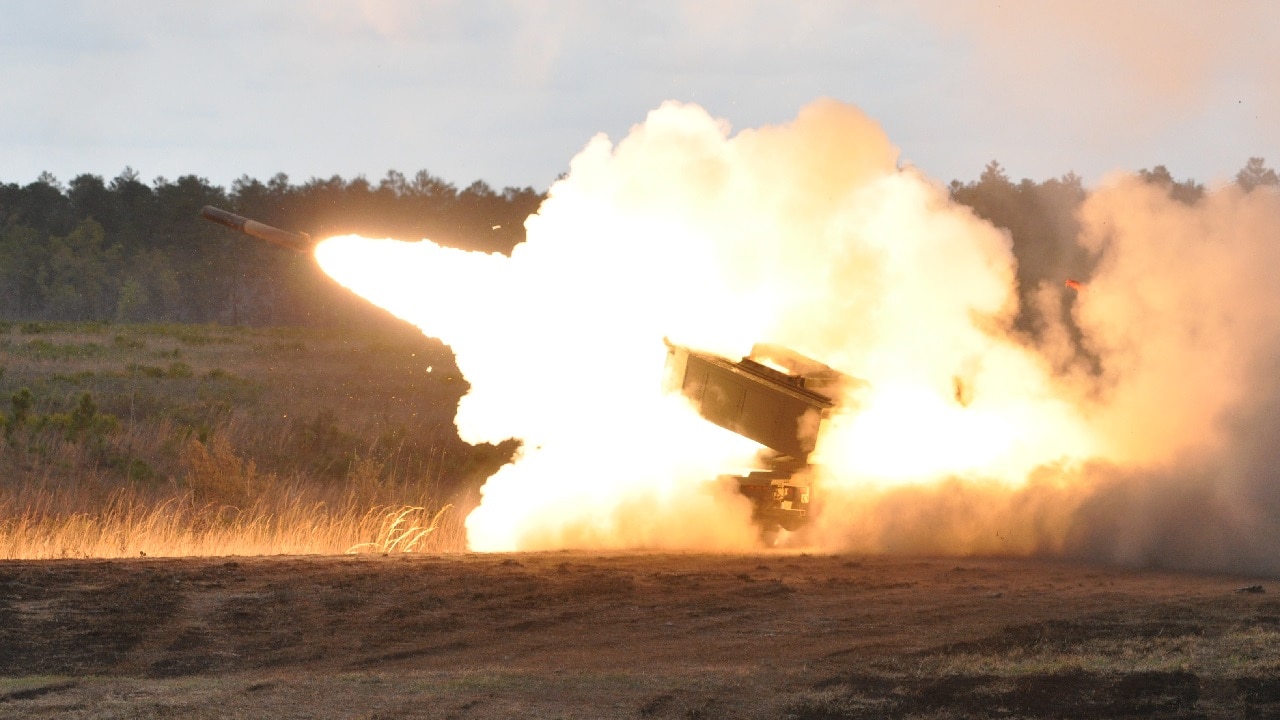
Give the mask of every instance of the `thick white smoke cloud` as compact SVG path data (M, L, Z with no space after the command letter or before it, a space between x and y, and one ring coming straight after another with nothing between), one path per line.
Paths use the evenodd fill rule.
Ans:
M736 357L757 341L784 344L865 381L825 431L817 455L825 509L807 541L831 547L883 551L1046 553L1195 566L1273 568L1255 538L1280 506L1270 483L1271 366L1280 353L1268 285L1280 219L1274 195L1217 191L1196 207L1177 205L1157 188L1119 177L1089 199L1082 212L1082 243L1099 258L1098 271L1074 306L1089 362L1076 367L1063 324L1061 288L1041 292L1047 344L1037 350L1009 332L1017 307L1013 253L1006 235L948 200L946 190L915 171L897 168L897 151L877 125L855 108L825 99L806 108L789 125L737 132L693 105L665 104L616 144L593 138L527 225L528 240L509 257L476 255L420 244L340 238L321 245L319 260L338 280L449 343L473 388L458 412L460 431L471 441L521 437L525 455L492 478L467 526L475 549L578 547L747 548L755 541L746 503L711 480L746 461L753 449L659 393L665 338ZM1185 512L1208 518L1197 526Z
M1102 479L1077 518L1075 543L1089 552L1128 562L1280 572L1280 524L1280 395L1275 373L1280 356L1280 300L1275 291L1275 268L1280 266L1280 197L1272 187L1245 193L1235 185L1215 190L1191 207L1171 200L1161 187L1143 184L1131 177L1117 177L1088 199L1082 211L1082 242L1099 255L1098 270L1079 306L1077 318L1091 351L1101 359L1101 374L1093 388L1096 422L1118 467L1098 472Z
M839 497L840 519L825 519L832 532L860 549L878 551L1014 553L1068 556L1124 564L1280 573L1280 537L1274 532L1280 519L1280 442L1280 388L1275 371L1280 355L1280 299L1275 296L1273 270L1280 258L1280 195L1266 187L1247 194L1236 187L1219 188L1192 206L1172 200L1165 187L1118 175L1088 197L1081 211L1081 243L1096 256L1097 269L1074 305L1075 321L1083 333L1084 355L1065 352L1066 330L1047 333L1046 357L1075 357L1078 363L1056 379L1090 426L1097 447L1084 462L1049 463L1032 471L1023 485L958 480ZM1063 288L1043 292L1045 319L1062 323Z

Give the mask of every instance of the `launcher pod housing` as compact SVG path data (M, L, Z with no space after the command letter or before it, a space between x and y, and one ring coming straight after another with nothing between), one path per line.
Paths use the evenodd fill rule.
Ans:
M758 461L762 467L743 474L721 476L721 482L733 483L752 503L753 517L767 543L771 543L779 530L796 531L810 520L813 475L809 461L823 423L857 381L821 363L779 346L759 344L739 362L668 342L664 389L683 394L703 418L763 445Z

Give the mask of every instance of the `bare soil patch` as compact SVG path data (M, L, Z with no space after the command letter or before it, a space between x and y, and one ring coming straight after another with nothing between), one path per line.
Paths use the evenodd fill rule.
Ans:
M0 717L557 718L918 718L1268 717L1280 712L1280 605L1270 594L1235 592L1257 579L1126 570L1026 560L864 557L776 553L733 555L556 552L513 555L444 555L28 561L0 561Z

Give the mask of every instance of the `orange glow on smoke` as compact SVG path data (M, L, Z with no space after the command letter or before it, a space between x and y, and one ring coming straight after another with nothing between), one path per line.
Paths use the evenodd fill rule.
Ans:
M537 215L527 221L528 239L509 257L462 252L433 245L346 237L328 240L316 250L322 266L343 284L450 344L473 389L460 406L458 422L464 438L474 441L518 437L525 441L524 456L491 479L467 525L472 548L490 550L583 546L746 548L755 542L747 503L713 482L718 474L750 464L755 445L699 419L681 399L660 396L664 338L737 358L758 341L783 344L866 381L823 434L815 459L824 465L824 492L854 492L956 476L990 478L1016 485L1038 464L1088 456L1094 444L1086 425L1052 387L1044 363L993 328L1013 309L1011 254L1005 236L947 201L945 192L922 176L896 168L896 152L876 124L851 107L824 100L806 109L794 123L736 134L695 106L665 104L616 146L598 136L579 154Z
M1186 367L1186 337L1168 323L1192 301L1212 306L1220 289L1193 280L1188 293L1158 277L1180 273L1129 258L1124 248L1198 224L1124 184L1087 205L1083 224L1106 234L1108 259L1073 304L1095 367L1078 362L1063 324L1063 286L1043 286L1035 297L1047 324L1044 347L1033 348L1008 330L1018 305L1009 237L950 201L943 186L897 164L897 151L874 122L849 105L819 100L788 125L737 132L696 106L666 103L616 144L597 136L581 151L527 227L527 239L509 257L462 252L433 245L347 237L329 239L316 250L321 266L341 283L451 345L472 389L459 408L459 430L470 441L522 438L523 455L491 478L467 524L470 545L478 551L580 547L751 548L756 541L746 501L714 482L716 475L750 464L755 445L702 420L679 398L660 395L664 339L737 359L759 341L789 347L861 380L823 430L815 456L827 512L808 542L871 550L902 547L948 552L1060 549L1089 485L1080 468L1101 461L1156 467L1188 449L1215 447L1221 413L1240 397L1239 387ZM1246 367L1219 325L1199 329L1226 366ZM1130 227L1123 219L1135 206L1171 220ZM1194 416L1167 411L1171 403L1203 410ZM1177 256L1203 252L1188 239ZM1198 264L1223 264L1208 254Z

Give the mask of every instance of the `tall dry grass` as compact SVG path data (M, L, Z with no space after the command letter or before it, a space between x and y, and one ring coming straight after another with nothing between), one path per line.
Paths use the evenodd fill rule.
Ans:
M416 498L420 505L409 504L410 488L380 482L374 489L358 485L324 486L257 473L252 463L237 457L225 441L201 442L193 438L183 454L189 471L183 484L146 488L136 484L120 485L98 477L71 484L50 478L11 484L0 501L0 559L113 558L148 556L204 556L290 554L336 554L350 552L453 552L465 550L464 515L449 505L432 505L429 498ZM406 496L402 501L387 500L400 491Z
M445 552L465 550L464 520L469 500L484 477L504 461L503 449L462 443L451 421L457 398L465 391L445 348L419 334L361 336L327 330L166 325L0 325L0 558L10 559L371 552ZM20 421L12 396L30 389L30 417ZM91 393L98 415L88 420L74 413L85 395Z

